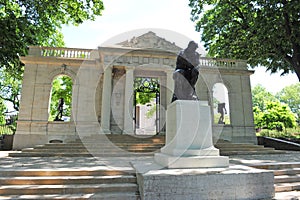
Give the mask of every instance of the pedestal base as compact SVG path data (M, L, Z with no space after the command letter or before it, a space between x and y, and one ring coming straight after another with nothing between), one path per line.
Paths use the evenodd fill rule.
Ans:
M229 163L229 161L228 157L220 156L192 156L184 157L172 156L165 154L161 153L157 153L156 155L155 153L155 161L161 165L165 167L172 168L209 168L224 167L228 167Z
M154 159L156 162L164 167L171 168L197 168L220 167L229 167L229 161L228 157L220 156L219 152L220 151L213 146L212 135L212 131L210 109L207 102L203 101L194 101L178 100L169 105L167 112L167 120L166 145L161 150L161 152L154 155Z
M244 166L232 166L225 168L193 169L160 169L153 161L147 162L136 162L132 162L133 167L136 169L139 188L142 200L151 200L155 199L166 200L170 199L177 200L193 199L197 200L226 199L247 200L270 199L274 196L274 176L272 172L252 168Z

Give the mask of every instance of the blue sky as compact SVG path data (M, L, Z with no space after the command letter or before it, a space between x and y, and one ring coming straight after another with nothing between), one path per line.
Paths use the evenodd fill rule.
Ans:
M103 0L105 8L102 16L96 18L95 22L89 21L77 27L71 26L63 26L63 33L65 37L66 46L76 48L96 48L105 44L106 45L112 42L119 42L132 37L132 31L139 29L134 33L142 33L142 29L148 30L153 29L157 30L157 35L161 36L170 41L175 42L178 46L185 47L183 37L199 42L200 40L200 33L195 31L195 25L190 19L190 9L188 6L188 0ZM265 68L255 68L255 74L251 76L251 86L262 84L270 92L275 93L279 91L284 87L291 84L298 83L297 75L291 74L285 76L281 76L278 74L271 74L269 72L265 72Z

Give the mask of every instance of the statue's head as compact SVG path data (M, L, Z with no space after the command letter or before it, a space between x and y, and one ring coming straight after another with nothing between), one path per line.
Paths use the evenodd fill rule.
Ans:
M198 44L196 42L192 41L190 41L187 48L191 50L196 50L198 48Z

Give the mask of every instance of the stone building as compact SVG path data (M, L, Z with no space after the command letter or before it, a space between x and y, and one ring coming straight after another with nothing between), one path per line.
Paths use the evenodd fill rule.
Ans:
M155 97L156 107L155 115L156 119L155 128L158 134L165 134L166 109L171 100L174 85L172 75L175 68L176 57L180 48L173 43L159 37L154 32L150 32L121 43L113 47L99 47L95 49L60 48L31 46L27 57L20 57L25 66L21 102L16 134L14 140L13 149L19 149L49 142L53 140L59 140L65 142L93 134L136 134L136 128L139 122L135 100L137 92L147 91L153 93ZM212 111L216 116L214 91L216 84L222 84L226 90L228 109L228 121L224 124L213 124L213 132L215 142L220 138L233 142L256 143L256 139L253 118L250 79L250 75L254 72L247 69L247 64L242 60L218 59L202 57L200 61L200 74L196 87L196 91L200 100L208 101ZM60 75L66 75L72 79L72 109L70 121L49 121L49 109L53 79Z

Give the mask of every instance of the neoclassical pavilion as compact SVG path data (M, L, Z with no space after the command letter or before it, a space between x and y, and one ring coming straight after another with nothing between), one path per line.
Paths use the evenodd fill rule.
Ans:
M149 89L152 84L156 82L156 110L155 119L156 133L165 134L166 109L170 103L174 87L172 76L175 67L176 57L180 48L173 43L159 37L152 31L113 47L100 47L96 49L59 48L30 46L28 56L20 58L25 66L20 109L13 148L19 149L49 142L53 140L68 142L78 138L95 134L128 134L135 135L140 116L138 114L135 103L137 88L141 88L138 84ZM200 75L196 87L199 100L208 101L214 117L216 113L214 90L216 84L221 83L227 89L228 101L228 115L229 123L221 124L213 123L213 132L215 142L220 138L235 143L256 143L256 139L253 118L250 78L253 71L248 70L247 65L243 60L215 59L203 57L200 60ZM60 75L64 75L72 78L72 111L69 121L49 121L49 109L53 80Z

